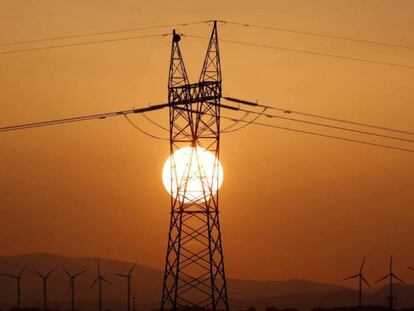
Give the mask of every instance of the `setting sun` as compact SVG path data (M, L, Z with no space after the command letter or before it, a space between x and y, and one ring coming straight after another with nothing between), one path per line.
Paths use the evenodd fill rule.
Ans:
M178 150L171 156L166 161L163 168L162 177L164 185L170 195L185 203L191 203L201 201L205 196L207 201L213 195L214 195L221 186L223 181L223 168L219 161L212 152L206 150L200 147L192 147L188 146Z

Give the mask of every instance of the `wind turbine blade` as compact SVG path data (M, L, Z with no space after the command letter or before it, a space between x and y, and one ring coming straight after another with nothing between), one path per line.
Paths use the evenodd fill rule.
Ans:
M397 276L393 274L392 273L392 277L393 277L399 281L403 284L406 285L406 283Z
M390 274L388 274L386 275L380 279L375 282L378 283L384 280L389 277Z
M128 274L131 275L137 264L137 262L135 262L130 270Z
M28 266L29 265L25 265L21 271L19 272L18 277L21 277L23 273L24 273Z
M360 269L360 275L362 273L365 263L366 259L366 255L363 259Z
M121 277L127 277L130 275L118 273L114 273L117 275Z
M90 289L92 287L98 282L99 278L98 276L94 281L89 287Z
M86 272L84 269L83 271L81 271L77 273L74 275L72 276L75 278L82 274Z
M41 278L45 277L41 274L41 273L36 270L33 271Z
M345 278L342 280L346 280L353 279L359 276L359 274L355 274L357 275L353 275Z
M17 278L13 275L8 273L2 273L4 274L0 274L0 277L5 276L6 276L13 278Z
M105 282L109 284L112 284L104 277L100 278Z
M392 272L393 258L393 257L391 254L390 261L390 270L389 270L391 274Z
M372 288L368 281L366 279L362 274L361 277L365 284L370 288Z
M57 270L55 269L57 268L55 268L51 270L47 273L46 277L48 277Z
M411 270L414 271L414 268L410 266L407 267Z
M97 262L98 272L98 276L102 275L101 274L100 267L100 260L98 257Z
M63 266L62 267L62 268L68 276L68 277L72 277L72 276L67 269Z

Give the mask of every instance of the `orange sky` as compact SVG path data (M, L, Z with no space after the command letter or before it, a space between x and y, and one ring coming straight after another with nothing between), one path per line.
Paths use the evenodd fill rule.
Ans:
M232 277L274 280L300 278L339 283L343 276L356 271L362 257L367 254L367 275L372 280L383 274L390 252L395 254L396 269L405 280L414 280L414 275L406 270L406 265L414 263L413 221L414 217L414 158L412 154L340 142L270 129L253 127L240 132L223 136L221 153L224 170L224 182L221 193L221 218L227 275ZM76 256L106 256L119 259L138 260L143 264L159 268L163 265L169 217L169 199L161 180L161 170L169 151L168 143L153 140L141 135L124 120L122 118L4 134L0 135L0 235L1 255L45 251ZM135 1L2 0L0 15L0 42L203 20L216 18L404 44L414 46L414 2L376 0L260 1ZM166 101L170 38L148 39L7 55L0 55L0 125L124 109ZM273 105L414 131L414 70L311 56L221 43L224 93ZM219 37L414 65L414 50L381 47L275 32L252 30L227 25L219 28ZM183 37L181 45L189 76L197 78L208 42ZM211 29L205 25L178 27L180 32L208 36ZM150 131L163 134L142 118L134 116L134 120ZM168 116L166 111L151 115L159 122L167 126ZM163 29L139 32L145 34L169 32ZM414 148L408 143L399 146ZM47 45L38 43L27 47Z

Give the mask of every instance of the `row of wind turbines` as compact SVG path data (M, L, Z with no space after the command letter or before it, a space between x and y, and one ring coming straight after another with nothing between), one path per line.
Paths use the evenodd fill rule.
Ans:
M388 306L390 310L394 310L394 305L396 298L393 293L393 287L394 279L405 285L407 284L396 275L394 274L393 269L393 258L391 255L389 266L389 270L387 274L376 281L378 283L388 278L389 284L389 294L386 298L386 301L388 301ZM373 288L371 286L365 277L363 273L364 265L365 267L366 257L364 257L358 273L344 278L344 280L357 279L359 283L358 302L358 307L361 308L362 306L362 287L364 282L369 288ZM414 267L408 266L408 269L414 271Z
M391 255L390 259L389 270L387 274L375 282L378 283L386 279L389 279L389 294L386 298L389 308L393 309L396 298L393 293L394 279L403 284L407 284L393 273L393 258ZM91 283L90 288L96 285L98 286L98 311L103 311L103 293L102 291L103 283L111 283L101 274L101 268L99 258L97 261L97 278ZM74 273L69 272L67 268L63 266L62 268L68 277L69 281L70 311L75 311L75 280L81 275L86 272L85 270ZM365 265L366 257L364 257L358 273L347 277L343 280L358 279L359 284L358 301L358 307L362 307L362 289L364 283L370 288L373 288L371 286L365 277L363 272ZM17 309L21 309L21 279L28 266L26 266L16 274L4 273L0 275L0 277L5 276L16 280L17 290ZM127 284L127 311L131 311L131 298L132 288L131 286L132 274L137 263L133 264L128 273L115 273L120 277L126 278ZM57 269L53 269L45 274L43 274L36 270L33 270L35 274L39 276L42 280L43 290L43 306L45 311L48 310L47 301L47 283L49 278ZM133 297L134 305L132 311L135 311L135 297ZM410 270L414 271L414 267L408 266Z
M103 293L102 288L104 283L110 284L109 280L104 277L101 272L101 268L99 258L97 261L97 278L91 283L90 288L96 285L98 286L98 311L103 311ZM62 266L62 268L68 277L69 279L70 311L75 311L75 280L81 275L86 272L85 270L74 273L71 273L66 267ZM23 273L25 272L28 266L27 265L16 274L4 273L0 274L0 277L8 277L16 280L17 290L17 309L21 309L21 281ZM36 270L32 271L42 279L43 293L43 307L45 311L48 310L47 288L49 277L58 269L53 269L46 273L43 274ZM127 279L127 311L131 311L131 296L132 288L131 286L132 274L136 266L135 262L127 273L115 273L120 277ZM134 306L133 305L133 310L135 310L135 297L132 298Z

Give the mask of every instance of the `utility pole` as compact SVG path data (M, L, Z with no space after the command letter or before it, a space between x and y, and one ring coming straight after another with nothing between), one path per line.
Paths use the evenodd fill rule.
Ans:
M193 176L186 175L177 182L181 197L171 195L171 202L170 221L161 306L161 310L176 310L187 306L216 310L229 311L219 215L219 195L218 191L213 195L206 195L213 193L212 184L218 184L219 175L215 173L210 176L205 176L200 172L200 181L203 185L204 197L200 200L194 201L194 197L186 191L188 180ZM220 150L220 100L222 93L222 81L217 24L215 21L198 83L190 84L184 64L179 44L181 37L174 30L173 35L168 85L170 145L170 155L181 148L190 146L194 148L200 147L214 154L218 163ZM176 167L172 156L171 167L172 176Z

